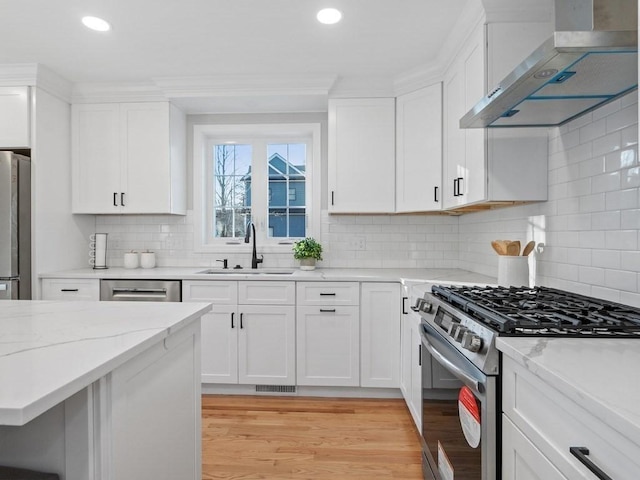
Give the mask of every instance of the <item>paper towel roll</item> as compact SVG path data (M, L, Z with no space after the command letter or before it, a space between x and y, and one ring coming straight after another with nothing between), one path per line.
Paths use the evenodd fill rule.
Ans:
M106 264L107 240L107 233L97 233L92 236L94 240L94 252L93 269L104 269L108 268Z

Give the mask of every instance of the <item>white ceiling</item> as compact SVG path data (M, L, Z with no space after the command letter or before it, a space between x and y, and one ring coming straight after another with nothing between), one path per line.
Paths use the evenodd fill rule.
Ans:
M148 82L156 78L173 77L256 75L334 75L337 79L360 78L391 78L432 62L467 1L479 0L185 0L0 0L3 23L0 33L0 63L40 63L73 83L97 82L119 83ZM333 6L343 11L343 22L334 26L320 25L315 18L316 11L327 6ZM85 28L79 21L83 15L100 16L109 21L114 29L108 33L96 33Z

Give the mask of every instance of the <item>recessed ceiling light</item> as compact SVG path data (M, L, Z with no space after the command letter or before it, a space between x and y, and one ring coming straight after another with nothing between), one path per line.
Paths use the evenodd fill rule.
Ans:
M318 21L324 24L334 24L339 22L342 17L342 13L338 10L334 8L326 8L318 11L317 17Z
M106 21L100 18L92 16L86 16L82 18L82 23L88 28L93 30L102 32L109 31L111 28L110 24Z

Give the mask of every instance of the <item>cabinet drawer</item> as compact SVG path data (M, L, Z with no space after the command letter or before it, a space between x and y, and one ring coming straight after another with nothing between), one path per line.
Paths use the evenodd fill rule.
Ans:
M591 472L570 453L569 447L587 447L590 451L588 458L608 475L617 480L636 480L640 469L640 446L623 436L608 425L518 364L505 357L503 364L503 411L534 445L568 478L595 478Z
M244 305L295 305L295 282L263 281L240 281L238 284L238 303Z
M100 298L100 285L98 279L42 279L42 300L49 300L89 301L98 301Z
M297 285L297 305L359 305L359 282L299 282Z
M217 304L236 304L238 296L238 283L234 281L182 281L182 297L184 302L192 301L197 302L201 301L210 302Z

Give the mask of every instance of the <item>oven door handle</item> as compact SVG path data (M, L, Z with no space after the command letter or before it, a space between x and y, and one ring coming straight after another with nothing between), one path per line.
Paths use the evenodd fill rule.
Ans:
M432 356L467 386L476 392L482 394L484 388L482 383L465 372L450 361L431 345L428 340L423 342L423 344Z
M466 372L461 368L450 360L444 355L429 341L429 335L434 335L437 340L437 334L431 334L429 331L431 327L423 323L421 326L421 331L422 343L427 350L435 360L448 370L463 383L477 394L482 395L485 389L483 382L474 377Z

